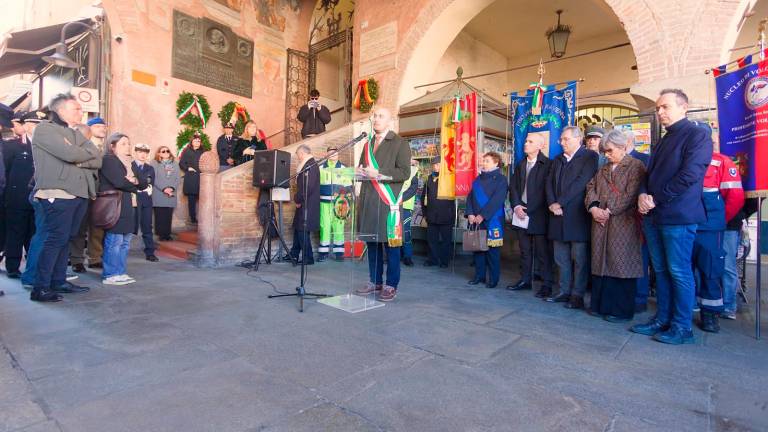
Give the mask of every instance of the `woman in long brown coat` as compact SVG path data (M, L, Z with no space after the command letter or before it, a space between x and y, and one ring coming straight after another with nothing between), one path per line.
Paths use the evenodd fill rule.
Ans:
M624 322L632 319L634 312L634 302L637 278L643 276L641 248L642 244L641 231L636 206L640 184L645 174L644 164L626 153L632 149L632 139L620 131L614 130L607 133L600 143L600 149L605 155L608 162L600 169L587 186L585 204L592 217L591 242L592 295L591 300L591 312L611 322Z

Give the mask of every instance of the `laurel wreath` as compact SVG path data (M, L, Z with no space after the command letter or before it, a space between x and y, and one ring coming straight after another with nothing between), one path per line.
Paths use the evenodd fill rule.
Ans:
M236 102L232 101L223 106L217 115L221 122L223 128L230 120L235 109ZM250 118L250 115L246 108L245 113L246 118L244 119L239 115L235 124L234 133L235 136L240 136L244 131L245 125Z

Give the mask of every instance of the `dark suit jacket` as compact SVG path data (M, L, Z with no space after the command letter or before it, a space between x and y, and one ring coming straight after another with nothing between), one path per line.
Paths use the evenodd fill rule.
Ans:
M563 153L554 158L547 183L547 206L558 202L563 210L563 216L555 216L550 211L548 237L552 240L567 242L590 242L590 236L591 220L584 205L586 186L598 170L598 153L582 147L574 155L568 163Z
M155 170L148 162L140 166L135 161L132 163L133 171L137 173L137 178L143 183L154 186L155 176ZM153 203L152 198L146 191L138 192L137 200L141 206L152 207ZM162 193L162 191L153 190L153 193Z
M547 232L548 215L549 213L546 194L546 184L550 169L551 164L551 160L539 152L536 163L530 171L530 175L526 176L526 168L527 158L519 162L516 167L510 183L509 190L510 203L513 210L518 204L528 208L526 211L529 217L529 224L526 232L531 235L545 235ZM527 191L527 203L523 203L522 197L526 182L528 186Z
M222 135L217 139L216 148L219 159L220 166L228 166L227 161L228 158L233 158L233 153L238 142L239 138L236 136L232 135L228 141L225 135Z
M310 166L309 170L305 172L297 177L297 191L294 197L294 202L302 206L296 209L293 221L293 228L300 230L304 230L304 219L306 210L306 231L315 231L319 230L320 220L320 175L319 168L315 159L311 158L305 163L305 167ZM306 199L305 196L305 179L306 181Z
M33 184L32 180L34 175L34 165L31 145L30 141L23 142L19 139L4 141L3 159L3 163L6 175L5 197L5 206L10 209L33 210L28 198Z

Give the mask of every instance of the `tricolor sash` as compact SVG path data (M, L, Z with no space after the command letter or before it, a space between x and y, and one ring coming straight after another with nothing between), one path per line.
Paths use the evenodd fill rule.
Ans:
M400 211L400 206L402 202L403 187L398 196L395 196L389 184L381 183L375 179L371 179L371 183L381 199L389 208L387 219L387 240L390 247L401 247L403 242L402 235L402 227ZM372 135L370 139L366 142L366 146L363 152L365 156L367 166L370 166L378 170L379 166L374 154L372 142L375 135Z
M503 245L503 233L504 209L502 205L489 220L485 220L487 227L487 243L489 247L499 247ZM472 189L476 200L480 208L484 207L488 203L489 199L484 190L483 190L478 178L473 182Z

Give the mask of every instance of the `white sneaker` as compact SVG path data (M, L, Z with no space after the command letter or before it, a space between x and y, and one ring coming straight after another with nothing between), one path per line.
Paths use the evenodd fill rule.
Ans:
M78 275L68 270L66 272L66 278L65 276L66 281L70 281L78 279L79 277Z
M115 275L117 276L112 276L102 280L103 285L125 285L131 283L133 283L124 279L120 279L120 275Z
M126 274L121 274L123 275L118 275L115 277L122 281L129 283L135 283L136 281L135 279Z

